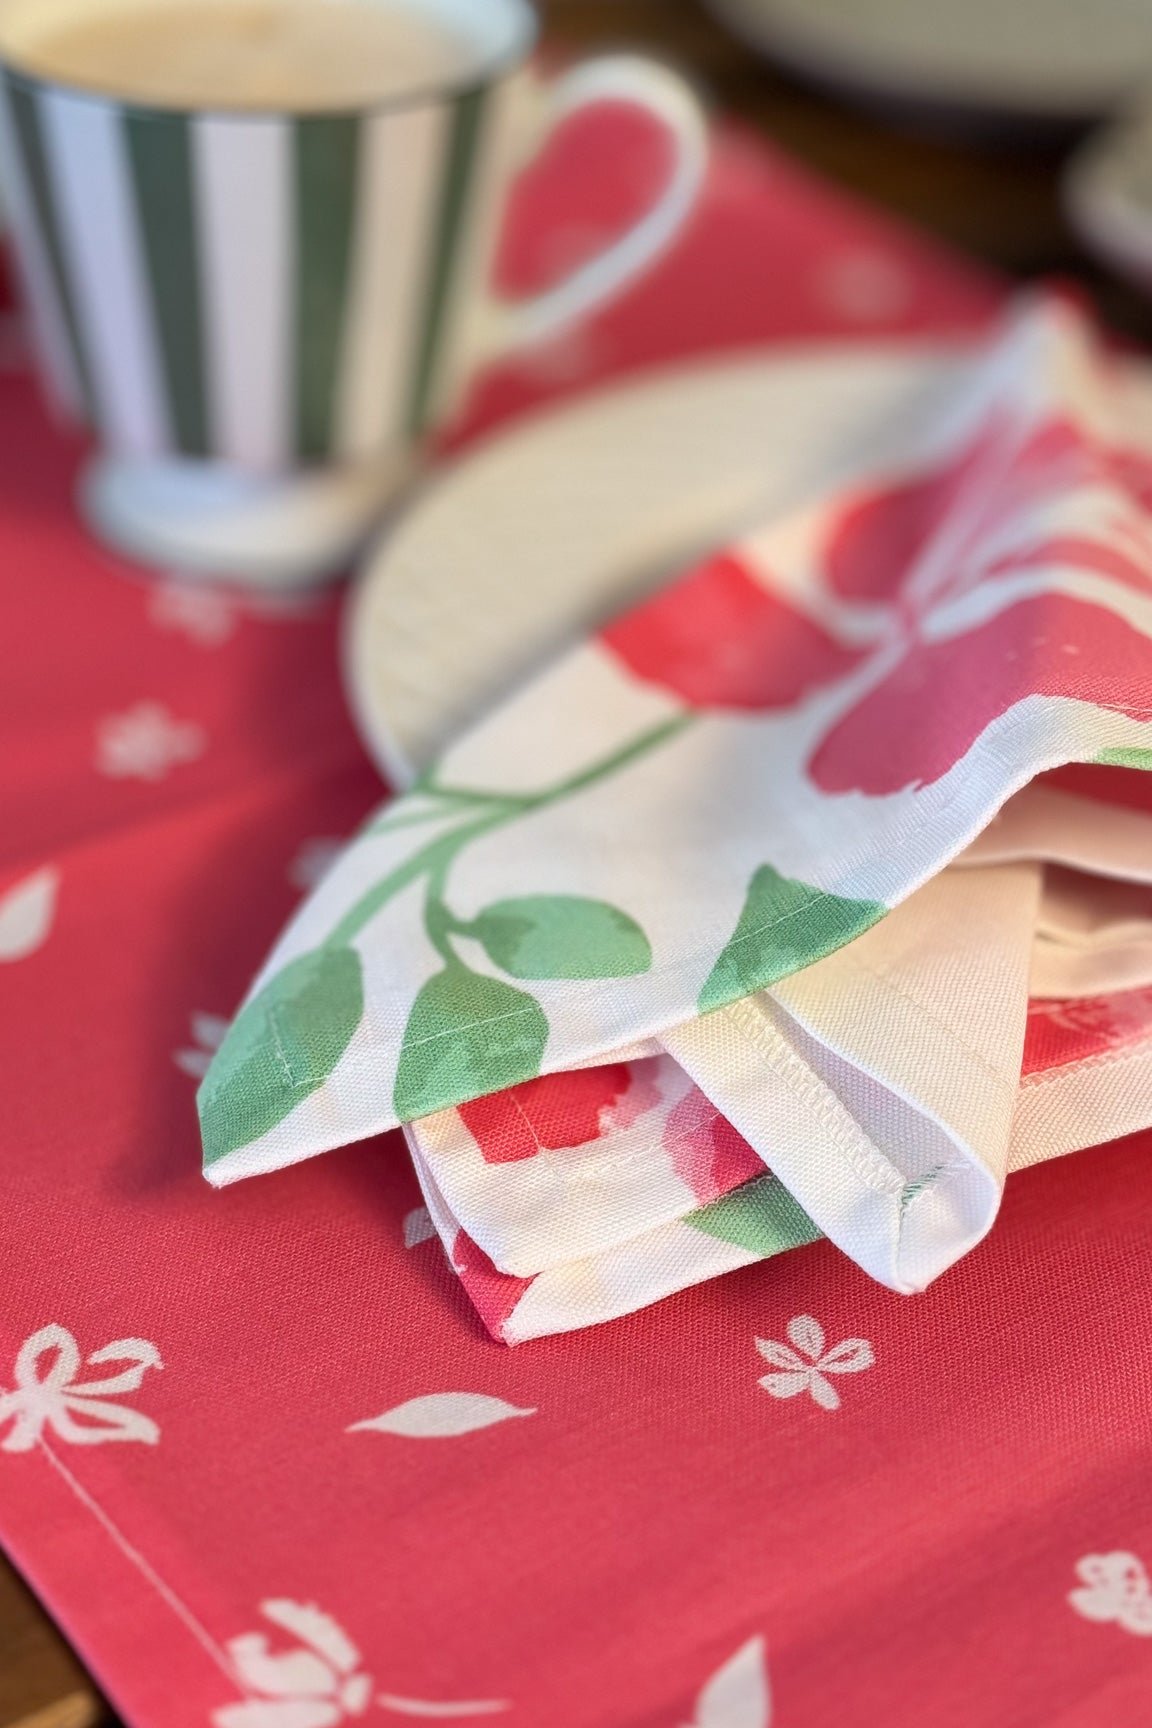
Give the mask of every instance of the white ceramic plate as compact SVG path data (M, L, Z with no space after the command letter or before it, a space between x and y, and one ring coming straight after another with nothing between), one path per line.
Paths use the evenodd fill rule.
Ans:
M1152 70L1152 9L1146 0L707 0L719 18L752 45L801 74L860 97L915 108L1047 122L1075 122L1113 111Z
M888 427L897 432L911 412L934 402L953 376L957 350L895 345L827 344L747 353L665 369L518 423L445 471L379 543L356 586L345 622L345 688L367 747L394 784L408 782L452 736L577 635L742 529L815 497L882 457Z
M1145 289L1152 289L1152 107L1131 111L1093 136L1074 154L1064 175L1063 192L1068 215L1087 246L1120 272Z

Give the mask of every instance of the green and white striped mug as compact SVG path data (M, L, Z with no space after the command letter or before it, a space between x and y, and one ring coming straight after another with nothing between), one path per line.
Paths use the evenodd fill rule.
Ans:
M56 404L92 428L101 450L85 488L90 519L107 538L150 562L271 581L308 579L339 563L362 535L478 368L500 354L553 336L611 298L664 251L694 204L706 165L706 123L689 87L660 64L628 55L585 61L543 86L524 67L535 41L535 16L526 0L359 0L455 29L467 58L438 88L406 90L341 111L280 111L143 104L31 69L25 46L48 16L86 17L108 0L0 0L0 172L41 370ZM509 303L493 296L489 268L513 174L562 118L600 101L639 103L672 133L675 159L656 205L604 252L537 297Z

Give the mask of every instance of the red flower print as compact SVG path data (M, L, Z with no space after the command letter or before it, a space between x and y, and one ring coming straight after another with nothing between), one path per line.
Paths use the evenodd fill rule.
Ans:
M1140 719L1148 719L1152 677L1152 641L1107 608L1054 592L1021 601L961 636L912 646L894 672L827 733L808 765L813 780L825 792L862 791L876 796L936 781L958 762L992 721L1029 695L1072 697Z
M728 1193L751 1178L765 1174L765 1165L748 1143L700 1090L693 1087L671 1111L665 1125L663 1143L677 1173L693 1190L700 1204L706 1204Z
M539 1077L459 1106L459 1115L488 1163L511 1162L529 1158L542 1151L576 1147L599 1138L612 1127L628 1125L611 1116L629 1091L635 1064L619 1063Z
M843 646L818 625L753 579L736 558L727 555L715 558L605 628L599 640L639 679L659 686L694 708L755 711L789 708L815 688L836 681L859 662L861 651Z
M932 540L945 516L954 509L967 486L991 463L1000 434L999 427L989 425L961 454L944 468L854 501L839 514L825 554L826 580L837 595L846 600L865 602L896 602L912 566Z
M466 1292L492 1336L500 1342L503 1338L503 1326L534 1280L500 1271L485 1252L462 1230L456 1234L451 1255L452 1263Z
M1021 550L1016 550L990 562L983 573L989 577L1020 574L1030 569L1059 566L1087 571L1119 582L1140 592L1147 592L1149 585L1148 571L1152 564L1152 543L1126 551L1123 542L1132 538L1125 524L1115 523L1112 530L1120 537L1120 543L1110 544L1080 536L1058 534Z
M1114 451L1088 437L1067 419L1050 420L1022 437L1004 416L993 416L956 458L939 470L855 501L839 515L825 555L829 586L846 600L907 604L905 588L917 562L936 543L945 524L950 532L949 557L932 588L933 601L973 585L973 581L1048 560L1048 552L1066 551L1071 562L1083 561L1088 546L1105 574L1132 573L1118 547L1070 536L1056 536L1004 556L980 561L979 550L991 534L1033 507L1060 501L1076 489L1094 485L1111 486L1127 502L1143 509L1152 499L1152 462L1134 451Z
M1109 1051L1146 1039L1152 1029L1152 989L1140 988L1100 997L1069 1000L1047 999L1029 1003L1022 1071L1024 1075L1047 1071L1091 1059Z
M1115 448L1108 451L1107 460L1109 471L1114 480L1129 496L1138 507L1145 511L1152 511L1152 458L1145 452L1132 449Z
M826 553L829 584L842 599L888 602L892 629L904 653L892 672L827 733L808 765L813 781L825 792L862 791L876 796L933 783L953 767L993 720L1030 695L1073 697L1141 719L1152 718L1140 693L1152 690L1152 642L1109 608L1052 591L1017 602L964 634L927 642L922 625L935 607L987 581L1055 565L1093 573L1147 594L1152 592L1152 535L1142 509L1152 498L1152 461L1137 452L1111 450L1061 418L1020 437L1000 415L944 470L851 505L838 519ZM1111 515L1104 531L1097 499L1083 528L1066 520L1078 490L1089 487L1110 493Z

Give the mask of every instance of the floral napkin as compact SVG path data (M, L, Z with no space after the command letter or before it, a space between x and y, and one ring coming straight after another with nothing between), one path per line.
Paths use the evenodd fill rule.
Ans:
M651 1061L595 1070L601 1076L599 1116L594 1114L595 1094L574 1085L571 1073L529 1082L502 1095L541 1136L537 1161L604 1154L622 1101L626 1114L637 1097L652 1113L651 1128L698 1189L699 1198L683 1216L608 1248L525 1277L500 1270L455 1218L435 1183L425 1156L427 1121L405 1128L427 1205L427 1225L413 1219L410 1230L436 1231L472 1302L494 1338L512 1344L617 1318L690 1286L817 1239L822 1233L778 1178L765 1172L756 1154L697 1088L684 1095L675 1082L676 1106L660 1096L660 1069ZM1152 989L1083 1001L1033 1005L1007 1160L1008 1173L1133 1132L1152 1121ZM509 1145L495 1110L489 1123L465 1116L481 1134L471 1148L500 1162ZM442 1149L452 1130L445 1120L427 1136Z
M460 1222L470 1202L437 1137L436 1121L542 1076L628 1069L619 1133L638 1142L610 1176L585 1172L593 1198L555 1238L546 1205L530 1249L503 1246L501 1276L554 1278L594 1259L598 1287L633 1285L637 1241L680 1282L701 1238L700 1205L725 1208L717 1255L754 1257L746 1211L784 1246L820 1229L896 1288L918 1288L988 1228L1008 1163L1034 938L1063 966L1074 948L1124 950L1137 906L1077 907L1074 880L1049 888L1040 860L1084 873L1075 838L1044 846L1044 810L1015 815L1014 795L1063 762L1152 766L1152 426L1137 424L1113 370L1074 311L1048 300L1023 307L971 365L964 387L898 427L879 426L869 483L814 493L808 506L704 564L573 651L450 749L437 770L365 829L284 933L208 1073L199 1096L207 1178L219 1185L409 1122L433 1217ZM953 981L964 985L940 1050L926 1034L942 979L918 974L915 939L905 950L914 1006L862 956L895 940L926 889L1008 806L978 871L949 871L946 897L970 874L992 930L1001 917L1014 941L982 940L979 921L953 919ZM695 1097L689 1079L736 1142L714 1176L654 1169L626 1094L656 1087L669 1119ZM896 1049L920 1088L876 1081L882 1055ZM996 952L992 1015L978 956ZM913 1149L904 1168L872 1155L890 1144ZM1146 879L1146 870L1100 866L1135 886ZM1139 852L1135 827L1107 843ZM606 1180L617 1199L605 1208L594 1194ZM484 1205L477 1215L499 1226L503 1209ZM529 1217L503 1220L528 1240Z
M669 1054L538 1079L411 1124L406 1131L434 1225L481 1314L496 1336L510 1342L615 1317L692 1283L826 1234L878 1279L902 1291L921 1289L983 1236L994 1221L1007 1172L1127 1133L1152 1122L1152 989L1050 1004L1053 1013L1099 1012L1105 1000L1124 1018L1122 1036L1111 1025L1071 1062L1060 1044L1024 1073L1029 984L1042 918L1041 867L1019 864L944 872L856 942L753 999L665 1036Z
M1097 796L1088 799L1058 788L1047 775L1015 796L956 863L984 865L1034 859L1045 863L1030 969L1030 995L1039 998L1067 999L1107 995L1152 984L1152 835L1148 811L1152 809L1152 790L1140 789L1139 799L1149 810L1112 803L1100 793L1108 772L1098 777ZM1130 775L1123 792L1131 798L1139 779Z

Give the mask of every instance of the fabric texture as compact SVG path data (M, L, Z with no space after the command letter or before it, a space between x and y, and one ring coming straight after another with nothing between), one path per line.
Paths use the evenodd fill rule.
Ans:
M907 1728L1139 1722L1152 1686L1152 1531L1145 1462L1152 1396L1140 1365L1152 1309L1147 1136L1047 1164L1010 1179L995 1232L914 1302L889 1292L824 1242L706 1283L614 1324L512 1351L493 1345L436 1245L399 1135L216 1193L198 1177L194 1088L262 953L381 790L346 721L337 675L338 599L278 610L137 578L84 535L70 508L78 452L50 428L24 371L0 371L0 612L7 651L0 687L0 1027L5 1055L0 1227L0 1540L64 1628L129 1728L382 1728L408 1720L490 1720L516 1728ZM979 328L996 299L988 285L928 246L814 184L779 156L725 136L697 222L660 275L601 320L585 342L490 380L461 439L534 402L678 352L842 334L917 338ZM551 266L533 237L568 209L574 248L627 220L649 195L643 146L602 118L526 186L508 256L521 286L539 285ZM1031 1005L1024 1074L1087 1070L1100 1037L1123 1038L1130 1008L1091 1000ZM571 153L611 168L576 202Z

